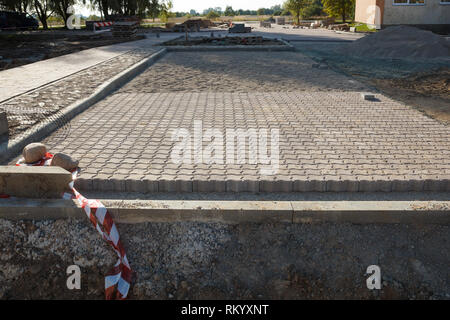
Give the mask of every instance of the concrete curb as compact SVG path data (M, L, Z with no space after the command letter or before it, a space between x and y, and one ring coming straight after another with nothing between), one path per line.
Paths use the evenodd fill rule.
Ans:
M101 178L86 179L82 177L75 179L75 187L81 191L124 192L137 192L141 193L158 192L203 192L207 193L216 192L248 192L252 193L265 192L370 192L406 192L413 191L420 192L424 191L437 192L443 192L450 191L450 179L420 180L343 180L310 180L306 177L302 180L170 180L158 179L151 177L136 179L129 177L119 183L116 179L110 178L105 179Z
M291 42L332 42L347 43L354 42L355 40L337 39L281 39L283 40Z
M0 194L5 194L16 197L39 198L59 198L66 192L70 192L69 184L72 180L72 174L68 171L60 167L54 166L0 166Z
M122 53L118 55L92 65L73 72L62 77L48 82L44 84L16 95L10 97L1 101L0 100L0 104L3 104L21 95L31 93L35 91L52 85L68 77L72 76L76 74L97 66L103 63L105 63L118 57L124 55L128 53L133 50L129 50L129 51Z
M326 222L368 224L375 223L386 224L393 223L450 225L450 201L205 201L193 200L189 201L177 200L101 200L108 209L117 223L174 222L194 221L199 222L216 222L232 224L253 222L316 223ZM0 218L14 220L34 220L76 218L86 218L83 210L72 200L49 200L19 199L0 199Z
M91 95L83 99L77 101L65 108L50 119L39 124L27 130L19 137L8 142L5 142L0 145L1 154L0 155L0 163L6 162L20 153L25 145L42 140L43 138L57 129L64 123L70 120L80 113L84 111L94 104L101 100L134 77L143 71L165 54L167 50L163 48L150 56L140 61L116 75L108 81L99 86Z

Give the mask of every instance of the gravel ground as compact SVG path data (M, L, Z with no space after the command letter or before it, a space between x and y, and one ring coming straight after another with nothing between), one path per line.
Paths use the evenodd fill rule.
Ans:
M0 70L3 70L20 66L38 61L55 57L92 48L131 41L138 39L122 38L114 38L111 33L93 33L86 30L59 30L54 29L50 30L28 31L2 31L0 35Z
M189 223L148 223L136 225L118 225L131 265L135 271L135 278L130 294L131 299L207 299L259 299L308 299L345 298L372 299L377 298L450 299L450 290L448 226L322 224L242 224L236 225ZM87 221L64 220L33 222L0 220L0 298L7 299L38 298L103 299L103 275L115 261L115 256ZM373 264L380 266L383 280L382 291L369 291L366 287L366 268ZM82 269L81 290L73 292L66 289L66 267L77 263Z
M450 70L450 58L436 58L432 59L422 58L407 59L370 57L366 56L353 56L349 58L347 54L336 53L345 51L348 43L293 43L297 50L315 61L320 65L326 66L338 72L346 74L363 83L374 91L378 91L395 100L400 101L424 113L428 116L445 124L450 124L450 82L449 78Z
M150 68L124 86L119 92L135 93L176 92L203 92L207 91L224 92L265 92L280 91L289 92L302 90L319 91L362 91L365 87L342 74L334 73L322 68L327 66L317 65L314 61L302 54L294 52L214 52L185 52L181 53L169 53Z
M131 51L87 69L79 72L54 83L13 98L0 105L0 109L6 109L9 128L9 139L15 138L26 130L43 120L56 115L61 110L78 100L86 97L93 93L95 89L107 80L156 51L156 49L150 49L142 50L142 49Z
M318 63L325 64L330 68L338 72L353 76L362 76L370 78L390 78L397 79L405 77L415 73L430 71L445 67L450 67L450 58L436 58L432 59L424 58L410 58L406 59L394 58L382 58L362 56L350 56L341 53L346 47L351 45L351 43L331 43L309 42L292 42L291 44L295 47L297 52L305 55Z

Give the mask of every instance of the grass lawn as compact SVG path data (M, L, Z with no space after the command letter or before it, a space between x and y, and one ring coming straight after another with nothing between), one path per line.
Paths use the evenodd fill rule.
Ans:
M356 27L356 31L359 32L376 32L377 30L377 29L369 27L368 25L364 23L359 23L355 22L348 25L351 27Z

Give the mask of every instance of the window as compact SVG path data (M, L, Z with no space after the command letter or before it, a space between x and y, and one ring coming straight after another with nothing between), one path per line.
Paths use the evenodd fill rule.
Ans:
M450 0L441 0L440 3L441 4L445 4L450 5Z
M423 5L425 4L425 0L393 0L393 4L396 5ZM450 1L450 0L441 0L444 1Z

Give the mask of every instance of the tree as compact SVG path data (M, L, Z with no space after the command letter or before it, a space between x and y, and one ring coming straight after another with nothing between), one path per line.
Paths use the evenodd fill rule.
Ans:
M67 12L69 7L75 4L75 0L54 0L51 2L51 6L54 11L55 12L63 19L65 27L66 25L67 27L67 21L69 17L72 14Z
M224 16L234 16L235 14L231 6L227 6L224 12Z
M220 17L220 14L214 11L210 11L206 14L206 18L209 19L215 19Z
M331 16L338 17L336 16L341 16L344 23L345 23L347 18L351 16L352 16L355 6L355 0L322 0L322 3L324 7L325 12Z
M308 18L309 17L316 16L320 16L322 15L323 7L321 0L313 0L313 2L304 9L303 15Z
M37 15L44 29L47 30L48 28L47 20L51 15L54 11L52 9L52 1L50 0L34 0L34 5L36 12Z
M160 12L160 7L159 0L150 0L149 3L148 8L148 12L151 18L153 18L153 21L155 21L155 18L159 16Z
M257 15L264 15L266 10L263 8L259 8L257 11Z
M90 3L92 7L98 9L101 13L103 15L103 19L108 20L109 18L109 13L111 9L110 0L89 0ZM85 4L87 0L82 0L82 3Z
M311 0L287 0L283 5L284 8L290 12L296 18L297 22L297 24L300 24L300 18L302 15L304 10L311 2Z
M32 3L32 0L0 0L0 8L2 8L8 10L22 12L26 13L30 7Z
M169 0L162 2L160 5L160 12L159 16L162 22L167 22L169 18L173 16L173 14L170 10L172 9L173 5L171 0Z

